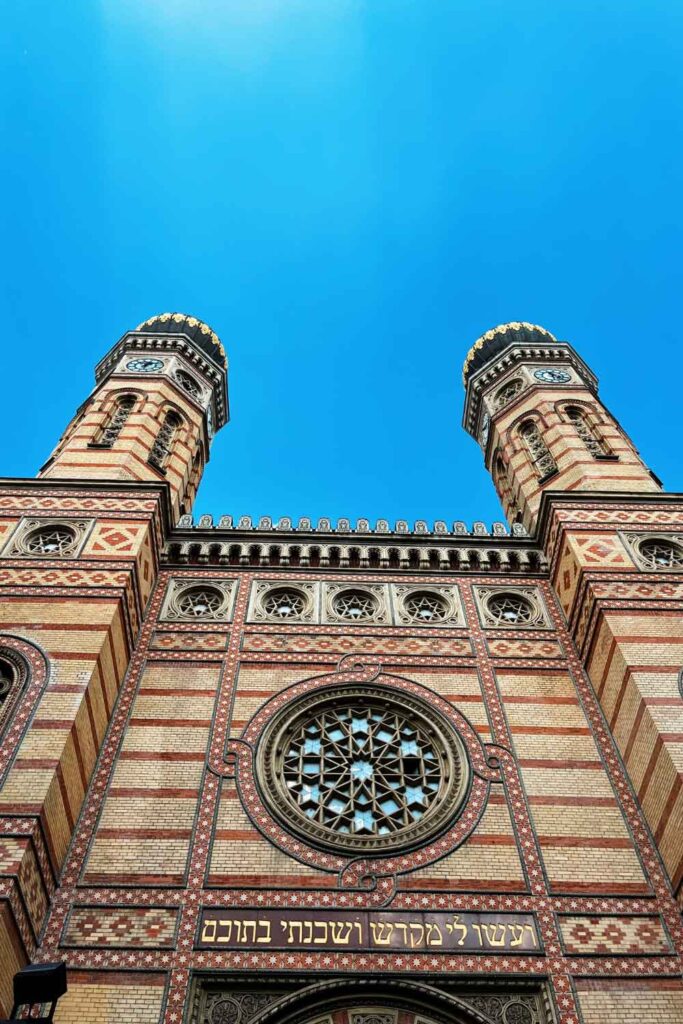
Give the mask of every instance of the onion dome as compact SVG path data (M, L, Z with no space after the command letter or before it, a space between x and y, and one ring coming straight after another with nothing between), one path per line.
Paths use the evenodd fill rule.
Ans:
M135 328L136 332L156 334L183 334L190 338L201 350L227 370L227 360L223 346L215 332L205 323L194 317L175 312L176 313L164 313L150 318Z
M463 383L466 387L470 375L500 353L509 345L516 342L528 345L546 345L550 343L555 343L557 339L548 331L542 327L524 322L512 322L497 326L479 337L467 354L463 367Z

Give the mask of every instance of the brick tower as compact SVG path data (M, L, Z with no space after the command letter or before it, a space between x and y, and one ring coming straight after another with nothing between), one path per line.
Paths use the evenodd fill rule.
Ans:
M169 313L126 334L96 369L97 385L36 480L3 480L0 498L0 693L3 735L0 779L0 1011L10 1010L12 974L27 962L67 961L69 989L58 1005L56 1024L489 1024L677 1024L683 1017L681 762L683 723L679 682L683 577L683 500L664 492L598 396L596 379L570 345L529 324L505 324L477 340L465 363L465 427L480 443L510 524L339 519L192 517L191 507L214 430L227 420L226 363L219 341L205 324Z

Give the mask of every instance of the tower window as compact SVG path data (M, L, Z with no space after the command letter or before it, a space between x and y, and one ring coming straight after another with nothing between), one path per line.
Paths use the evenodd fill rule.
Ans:
M23 540L23 547L28 554L43 555L47 557L58 557L69 554L75 545L77 537L76 532L67 526L62 525L40 527L29 532Z
M546 443L539 430L537 423L533 420L526 420L521 424L519 431L539 479L543 480L558 470L554 459L549 450Z
M666 538L650 538L640 542L638 546L639 554L644 567L655 570L679 568L683 567L683 546Z
M609 454L605 444L597 435L589 421L583 409L578 406L565 406L565 414L574 427L577 434L593 457L596 458Z
M177 369L174 375L175 380L181 387L185 391L193 398L199 397L201 393L201 387L197 380L191 375L182 369Z
M102 447L112 447L120 435L121 431L134 407L136 400L134 395L124 395L117 400L111 413L101 432L96 444Z
M29 679L29 673L28 666L24 659L8 648L0 648L0 735L8 723L16 707L21 693Z
M504 384L496 393L494 401L494 405L497 410L502 408L510 402L521 392L524 386L524 381L520 378L514 378Z
M181 424L181 419L175 412L169 411L166 415L152 446L148 460L149 463L158 469L162 470L167 462L169 456L178 430Z

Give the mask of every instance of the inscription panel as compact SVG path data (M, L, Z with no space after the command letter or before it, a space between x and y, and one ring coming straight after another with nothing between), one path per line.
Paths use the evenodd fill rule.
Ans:
M376 950L380 949L446 951L541 953L541 948L533 914L461 913L424 913L264 910L254 910L205 908L201 915L196 945L200 949L270 948L275 949L339 949Z

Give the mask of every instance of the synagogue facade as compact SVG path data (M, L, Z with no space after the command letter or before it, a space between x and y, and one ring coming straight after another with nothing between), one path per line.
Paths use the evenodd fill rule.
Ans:
M683 698L683 496L666 493L599 396L597 379L572 346L531 323L508 323L483 334L466 357L463 425L479 446L500 498L506 524L192 517L192 505L215 435L228 421L227 362L221 343L207 324L180 314L163 314L126 333L95 367L96 384L35 479L2 479L0 493L0 1017L12 1011L12 976L27 963L67 962L68 988L55 1013L58 1024L620 1024L635 1020L671 1024L683 1020Z

